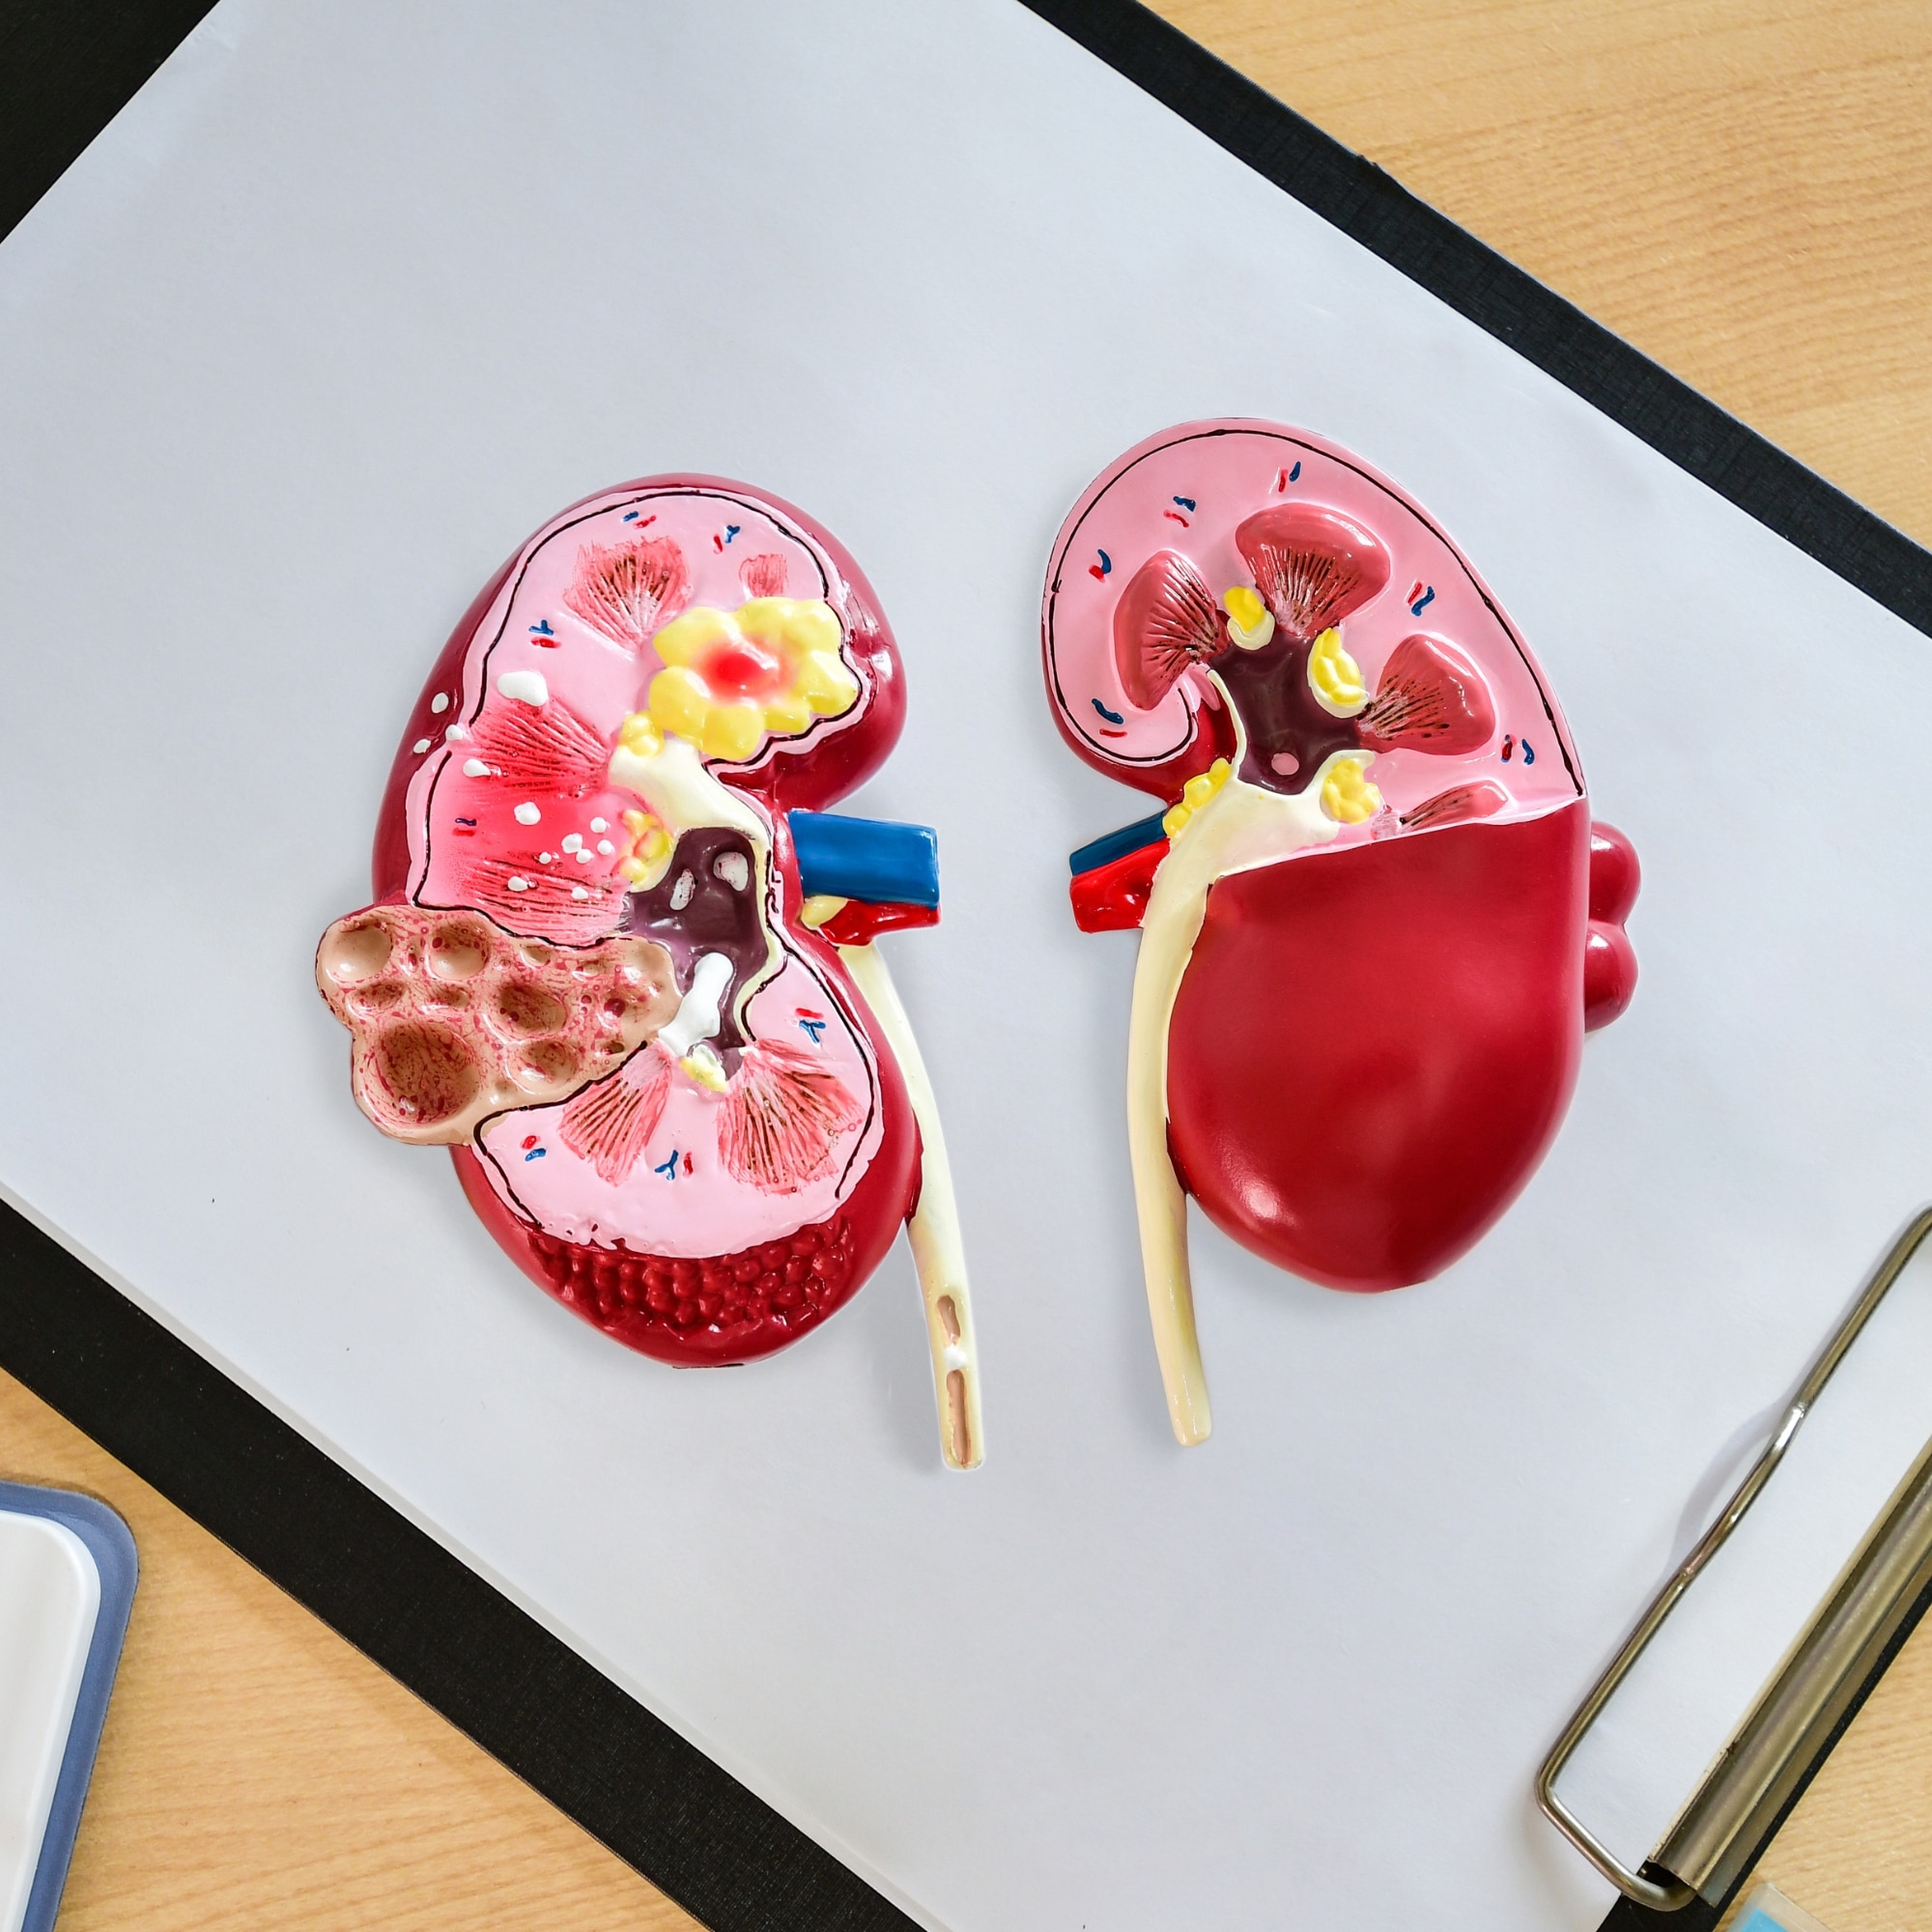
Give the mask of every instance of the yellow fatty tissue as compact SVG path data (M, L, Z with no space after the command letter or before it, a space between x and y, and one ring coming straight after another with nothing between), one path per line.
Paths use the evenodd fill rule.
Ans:
M1308 660L1309 681L1325 708L1338 715L1350 716L1360 710L1366 701L1366 688L1357 663L1342 644L1340 630L1332 627L1319 635Z
M1188 780L1184 785L1181 799L1164 814L1162 824L1170 840L1177 838L1189 821L1226 783L1231 774L1231 768L1227 759L1216 759L1206 772Z
M652 646L667 667L651 680L648 700L650 718L662 731L688 739L706 756L738 763L753 756L767 735L791 736L807 730L817 717L841 715L857 701L860 684L840 654L842 631L838 615L825 601L756 598L730 611L696 606L655 633Z
M1365 774L1369 760L1365 757L1346 757L1336 761L1323 781L1321 797L1323 809L1330 817L1344 824L1357 824L1373 816L1380 808L1382 801L1378 788L1367 781Z
M672 851L673 843L669 831L656 814L647 810L626 810L621 814L621 821L629 837L628 850L617 866L618 872L632 887L648 888L662 876ZM659 747L652 747L650 752L640 752L640 755L650 755Z

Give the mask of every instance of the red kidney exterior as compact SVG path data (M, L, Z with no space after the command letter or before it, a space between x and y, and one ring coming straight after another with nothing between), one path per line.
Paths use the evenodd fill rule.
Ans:
M1556 1134L1576 1083L1581 1051L1590 826L1581 800L1531 820L1463 825L1236 873L1215 883L1169 1029L1170 1146L1182 1182L1222 1230L1266 1260L1331 1288L1381 1292L1435 1275L1470 1248L1517 1199Z

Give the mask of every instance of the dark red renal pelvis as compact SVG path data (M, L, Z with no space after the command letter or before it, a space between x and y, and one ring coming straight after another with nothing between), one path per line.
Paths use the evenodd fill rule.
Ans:
M1581 799L1528 820L1467 823L1329 853L1314 852L1220 879L1209 891L1204 924L1178 995L1170 1032L1167 1087L1171 1150L1183 1183L1224 1232L1271 1262L1331 1288L1378 1292L1423 1281L1456 1261L1493 1225L1524 1186L1558 1130L1577 1078L1581 1047L1590 824Z

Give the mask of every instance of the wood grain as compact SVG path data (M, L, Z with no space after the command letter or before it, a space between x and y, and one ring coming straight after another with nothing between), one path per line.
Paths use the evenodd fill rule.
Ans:
M1921 0L1162 0L1157 11L1551 287L1918 539L1932 541L1932 12Z
M1927 1619L1907 1643L1765 1855L1754 1877L1768 1878L1834 1932L1917 1932L1932 1923L1932 1619ZM1743 1895L1723 1923L1735 1924Z
M379 1923L402 1932L579 1927L594 1932L686 1932L696 1924L615 1857L12 1378L0 1374L0 1477L81 1490L113 1505L133 1528L142 1566L134 1611L60 1919L62 1932L188 1932L190 1927L344 1932Z
M1338 137L1919 540L1932 542L1932 9L1922 0L1162 0L1161 12ZM199 1927L626 1927L664 1932L695 1921L16 1384L0 1378L0 1474L89 1490L127 1515L142 1547L143 1582L61 1923L67 1932ZM1897 1932L1932 1924L1932 1626L1910 1643L1766 1858L1764 1871L1836 1932Z

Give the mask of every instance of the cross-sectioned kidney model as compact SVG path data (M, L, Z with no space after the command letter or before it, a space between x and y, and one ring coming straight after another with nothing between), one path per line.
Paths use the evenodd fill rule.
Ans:
M1430 1279L1466 1252L1509 1208L1552 1143L1577 1078L1583 1033L1621 1014L1635 988L1635 961L1622 925L1638 889L1637 860L1622 835L1591 821L1581 765L1548 682L1494 596L1427 512L1363 462L1321 438L1267 422L1235 419L1185 424L1153 437L1112 464L1076 503L1054 547L1042 615L1045 682L1062 736L1086 762L1162 800L1164 810L1073 854L1072 908L1084 930L1141 927L1128 1043L1129 1145L1148 1293L1171 1418L1181 1443L1202 1441L1211 1427L1188 1270L1185 1197L1255 1253L1309 1280L1346 1291L1383 1291Z
M574 505L527 540L478 597L439 658L407 725L378 823L372 904L333 923L317 952L318 986L352 1037L352 1091L369 1120L398 1140L449 1145L468 1200L507 1254L550 1294L620 1343L678 1366L739 1364L787 1347L848 1301L907 1222L924 1300L946 1463L977 1467L983 1445L974 1330L954 1201L937 1112L912 1033L875 942L881 932L938 921L937 843L930 829L838 816L825 810L882 765L901 731L906 695L896 647L866 579L840 545L795 508L717 478L663 477L628 484Z

